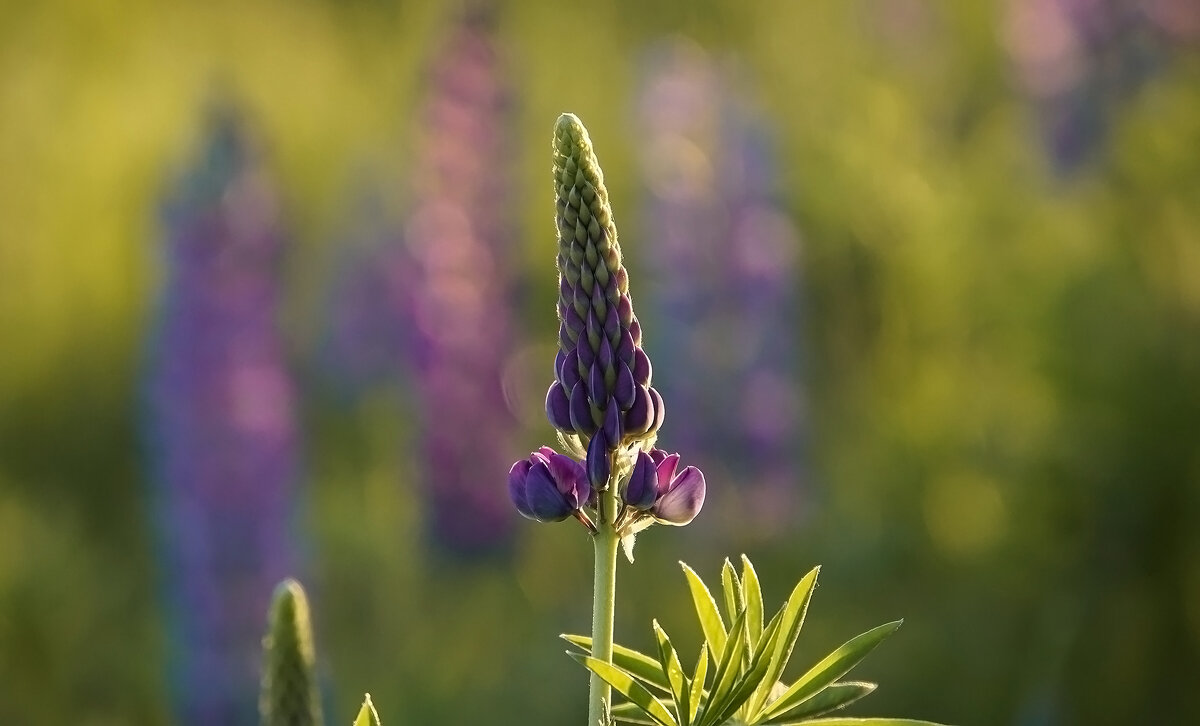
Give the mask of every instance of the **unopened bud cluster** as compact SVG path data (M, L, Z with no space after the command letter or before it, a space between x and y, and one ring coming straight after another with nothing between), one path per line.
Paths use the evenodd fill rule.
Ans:
M573 114L563 114L556 123L553 146L559 277L559 345L554 367L555 378L546 396L546 413L569 457L545 447L511 467L508 492L522 515L542 521L557 521L572 516L595 528L585 509L598 507L598 494L617 484L621 509L614 525L632 532L654 521L679 525L689 523L703 504L705 485L703 475L692 466L676 473L679 457L652 447L666 415L663 399L651 385L652 367L642 345L641 326L634 312L603 176L585 128Z

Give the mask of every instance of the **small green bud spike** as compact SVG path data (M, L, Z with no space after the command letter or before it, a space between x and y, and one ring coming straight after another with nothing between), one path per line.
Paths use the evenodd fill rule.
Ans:
M315 654L309 608L306 595L300 583L293 579L287 579L277 587L273 596L269 619L269 629L264 641L264 659L259 708L262 726L321 726L323 722L315 673Z

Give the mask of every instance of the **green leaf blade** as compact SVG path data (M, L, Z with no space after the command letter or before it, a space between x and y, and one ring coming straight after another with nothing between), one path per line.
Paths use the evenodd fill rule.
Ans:
M876 646L900 627L903 621L895 621L874 628L851 639L824 658L791 686L774 702L767 707L763 715L768 719L790 710L843 676L871 652Z
M597 675L608 684L635 704L662 726L679 726L675 719L665 706L656 698L630 674L611 664L589 656L576 653L567 653L573 658Z
M725 627L712 594L693 570L685 564L680 562L688 583L702 631L714 662L719 661L724 649L727 637Z
M732 563L726 558L723 565L721 574L726 613L731 621L744 609L742 587Z
M675 707L676 716L681 726L689 726L690 720L690 684L684 674L680 660L667 635L655 620L652 624L660 652L660 663L670 685Z
M943 724L922 720L879 717L867 717L865 718L831 718L807 719L796 721L778 722L773 726L918 726L944 726Z
M353 726L381 726L381 722L373 703L369 693L364 695L364 700L359 712L354 722Z
M704 695L704 686L707 675L708 657L708 649L701 647L699 657L691 681L692 685L689 703L689 712L688 721L694 723L696 720L697 714Z
M731 629L729 638L719 660L714 676L713 687L698 722L698 726L715 726L721 722L718 718L732 694L741 667L741 654L746 634L744 611L738 615Z
M753 722L764 720L767 700L775 683L779 680L790 657L799 633L802 628L820 570L818 565L808 572L797 584L777 615L780 625L777 640L773 648L769 668L763 682L755 692L750 701L748 710L753 714Z
M765 722L770 725L792 722L793 723L802 718L809 719L843 708L874 691L877 687L875 683L861 682L843 682L832 684L813 696L803 701L794 708Z
M650 656L614 643L613 650L612 663L649 685L653 686L667 693L671 693L671 686L659 662ZM572 645L577 647L587 655L591 652L592 639L588 636L563 634L561 638Z
M743 568L741 576L743 597L747 614L747 622L749 641L752 646L756 646L763 632L764 614L764 606L760 582L756 572L749 558L743 554L742 558Z

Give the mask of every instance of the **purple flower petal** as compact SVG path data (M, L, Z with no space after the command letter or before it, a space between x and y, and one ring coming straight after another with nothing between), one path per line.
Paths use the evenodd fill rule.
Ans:
M594 435L588 445L586 462L587 478L592 488L599 489L606 488L611 472L611 452L608 439L605 433L602 429Z
M654 517L664 523L680 526L685 525L692 521L702 508L706 491L706 486L703 474L693 466L688 466L672 481L669 491L658 498L651 510Z
M548 390L545 403L547 417L554 428L566 432L572 432L575 428L571 421L569 400L562 386L557 382L553 382Z
M565 391L570 391L581 378L579 371L579 365L578 348L572 350L565 356L558 380L562 385Z
M645 433L653 422L653 405L647 388L643 386L637 386L635 390L635 399L632 405L627 411L625 419L625 431L630 434L640 434Z
M574 430L580 433L589 434L594 431L596 427L592 419L586 387L582 380L573 387L570 398L570 417Z
M648 357L644 351L640 348L635 348L631 368L634 380L639 386L649 386L652 376L652 367Z
M661 428L665 419L665 403L656 389L650 387L649 392L654 408L654 422L651 428L656 431Z
M630 368L623 360L617 363L617 374L613 392L617 405L623 410L628 410L632 405L634 401L636 393L636 385Z
M627 485L623 496L625 503L639 510L646 510L654 504L657 494L657 479L653 459L643 451L639 451L637 457L630 480Z
M655 452L664 454L660 460L656 462L657 482L657 490L660 495L666 493L669 489L675 477L680 457L679 453L666 454L655 448Z
M546 465L539 462L530 468L525 479L525 509L518 505L518 511L527 517L547 522L564 520L573 510L564 494L560 490Z

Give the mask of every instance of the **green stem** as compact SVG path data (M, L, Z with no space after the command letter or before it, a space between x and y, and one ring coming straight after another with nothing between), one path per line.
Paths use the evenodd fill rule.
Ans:
M592 637L592 657L605 662L612 661L617 554L619 538L614 526L617 508L616 486L600 494L597 531L593 538L595 555L594 570ZM602 716L602 702L608 702L611 708L611 688L599 676L593 673L590 680L590 688L588 726L599 726Z

